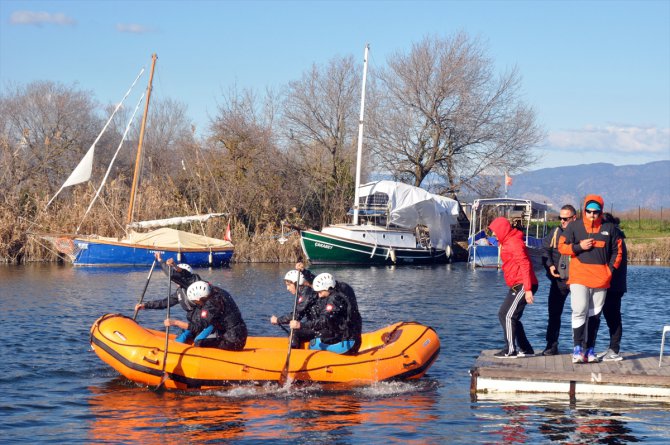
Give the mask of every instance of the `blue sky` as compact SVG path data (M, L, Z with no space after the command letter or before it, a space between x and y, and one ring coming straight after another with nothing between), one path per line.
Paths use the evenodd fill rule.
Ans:
M623 165L670 159L670 1L276 1L95 1L28 1L0 0L0 86L37 80L58 81L90 91L103 105L119 101L142 66L149 66L151 53L159 54L153 94L187 103L189 116L202 134L224 92L234 85L263 92L266 87L277 88L299 78L313 63L322 64L335 56L353 55L361 61L365 42L371 44L370 65L382 67L390 54L406 50L426 36L446 36L462 30L487 42L489 54L500 72L515 65L522 76L524 100L536 109L539 122L548 134L546 145L537 149L543 160L530 169L599 162Z

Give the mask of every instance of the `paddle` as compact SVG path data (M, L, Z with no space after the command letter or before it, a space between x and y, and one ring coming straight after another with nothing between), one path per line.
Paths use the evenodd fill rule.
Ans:
M170 330L169 322L166 327L165 340L165 350L162 368L163 375L160 382L155 390L158 391L163 386L165 382L169 377L166 371L166 363L168 356L169 330ZM170 305L171 285L172 267L168 266L169 270L168 276L169 280L168 291L167 317L168 321L170 317Z
M295 329L291 328L289 333L288 344L288 350L286 360L283 368L280 374L279 383L281 386L285 385L290 385L291 382L288 378L288 372L290 360L291 351L292 349L291 345ZM296 269L298 272L295 285L295 293L294 306L292 316L292 320L296 320L297 304L298 304L300 280L301 272Z
M156 259L154 259L146 282L143 290L138 302L138 305L142 304L143 300L144 297L146 292L156 263ZM138 310L136 307L133 317L133 321L135 321L138 314Z

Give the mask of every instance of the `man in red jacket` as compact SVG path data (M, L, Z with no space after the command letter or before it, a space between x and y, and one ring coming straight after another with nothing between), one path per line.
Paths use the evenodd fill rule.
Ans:
M571 256L568 283L570 288L572 315L573 341L574 345L572 363L586 363L599 361L594 352L595 341L601 313L613 272L621 263L622 251L620 234L612 222L605 223L601 220L605 201L598 195L587 195L583 204L583 217L569 224L559 239L558 248L561 254Z
M504 348L493 356L500 358L514 358L534 355L534 351L526 336L521 319L525 306L534 302L534 294L538 287L538 282L528 255L522 232L512 227L507 219L499 216L490 223L489 228L498 240L500 247L500 254L505 282L509 287L509 291L498 312L499 319L503 329L505 344Z

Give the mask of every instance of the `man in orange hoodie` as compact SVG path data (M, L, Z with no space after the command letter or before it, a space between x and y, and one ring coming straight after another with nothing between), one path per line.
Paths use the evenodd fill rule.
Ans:
M571 296L573 339L574 345L572 363L598 362L594 349L599 320L613 272L621 263L622 250L619 232L612 223L603 223L602 216L604 201L600 195L587 195L584 201L584 212L582 218L570 223L559 239L558 248L560 253L571 257L568 281Z
M528 255L522 232L512 227L507 219L499 216L490 223L489 228L500 244L500 254L505 282L509 287L509 291L498 312L499 319L503 329L505 344L504 348L499 352L493 355L498 358L514 358L534 355L534 351L526 336L523 325L520 320L526 304L532 304L534 300L533 294L537 291L538 282Z

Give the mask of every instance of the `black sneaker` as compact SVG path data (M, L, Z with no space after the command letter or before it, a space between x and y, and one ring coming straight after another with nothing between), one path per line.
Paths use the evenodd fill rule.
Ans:
M516 350L510 353L506 350L502 350L494 354L494 357L499 358L516 358L519 356Z
M533 348L528 350L519 350L518 354L516 355L519 357L531 357L535 355Z
M549 346L551 347L547 347L542 353L542 355L547 356L559 355L558 354L558 350L557 346Z

